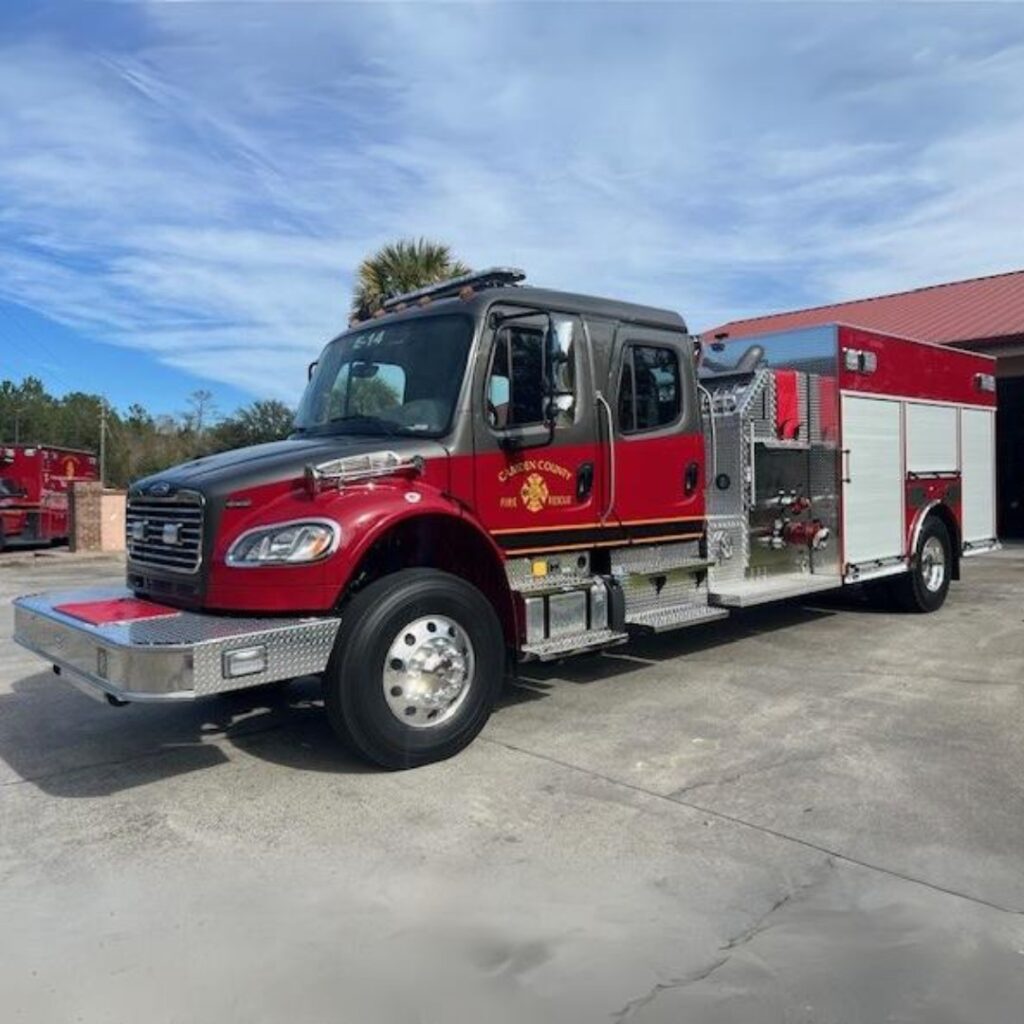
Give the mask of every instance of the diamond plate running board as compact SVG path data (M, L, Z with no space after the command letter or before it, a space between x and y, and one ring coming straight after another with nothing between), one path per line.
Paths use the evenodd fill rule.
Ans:
M549 661L587 651L599 649L623 643L630 639L628 634L609 629L591 630L584 633L551 638L531 644L522 645L523 660L532 660Z
M657 633L687 627L728 617L730 611L726 609L688 603L680 605L648 609L631 613L627 615L626 626L631 632L644 633Z

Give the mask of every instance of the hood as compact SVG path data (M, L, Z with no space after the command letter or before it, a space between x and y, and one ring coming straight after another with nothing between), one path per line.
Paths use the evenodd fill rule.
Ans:
M385 450L394 451L404 456L418 455L426 459L447 455L444 445L427 439L402 437L345 435L336 436L299 437L237 449L202 457L139 480L131 486L130 494L161 493L170 494L182 488L194 489L207 494L222 493L301 476L307 465L341 457Z

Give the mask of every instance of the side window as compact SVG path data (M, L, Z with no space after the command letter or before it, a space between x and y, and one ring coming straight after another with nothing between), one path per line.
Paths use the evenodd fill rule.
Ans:
M618 409L620 430L625 433L646 431L669 425L678 419L681 409L681 392L680 371L677 353L674 349L660 346L631 344L625 348L620 376Z
M509 325L500 330L496 339L486 391L486 411L489 424L496 429L545 423L546 415L554 415L556 426L572 425L576 415L577 346L572 321L556 322L555 330L553 363L549 377L545 351L546 329L537 326Z
M635 396L632 349L627 349L623 361L619 383L618 416L620 429L625 432L635 429Z
M543 422L544 388L544 332L540 328L517 326L504 327L497 335L487 389L487 411L489 424L497 429Z

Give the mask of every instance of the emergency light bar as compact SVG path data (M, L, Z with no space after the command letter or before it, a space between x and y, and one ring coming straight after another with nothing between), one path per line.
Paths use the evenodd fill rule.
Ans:
M493 267L488 269L463 275L386 299L381 306L382 310L391 310L398 306L424 299L438 298L457 294L464 288L473 288L513 286L525 279L526 275L522 269L503 267Z

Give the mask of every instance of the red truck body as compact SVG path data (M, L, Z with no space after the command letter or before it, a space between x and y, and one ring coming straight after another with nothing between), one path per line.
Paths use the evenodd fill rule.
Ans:
M2 445L0 449L0 547L19 544L54 543L67 540L69 535L69 494L74 481L94 481L98 479L98 463L95 455L86 451L49 445Z

